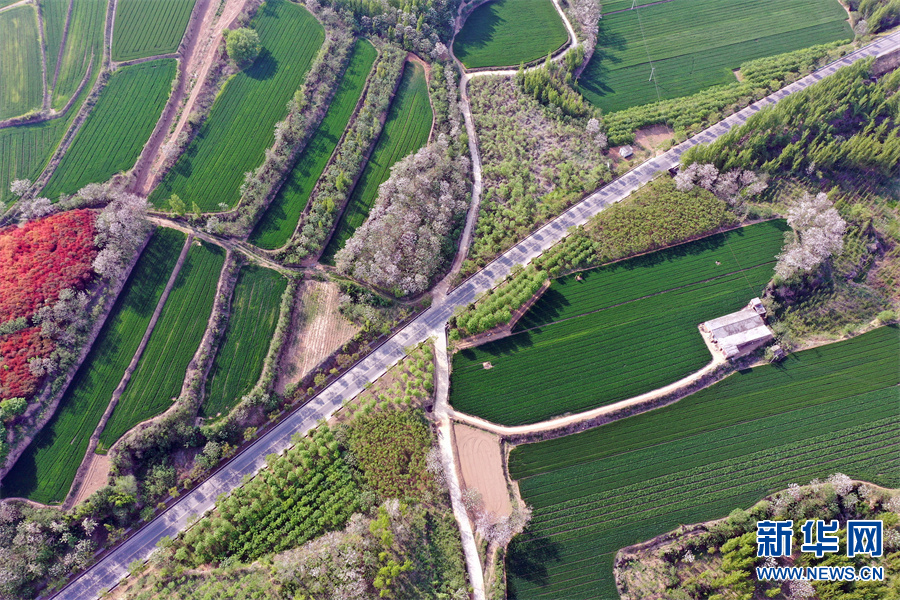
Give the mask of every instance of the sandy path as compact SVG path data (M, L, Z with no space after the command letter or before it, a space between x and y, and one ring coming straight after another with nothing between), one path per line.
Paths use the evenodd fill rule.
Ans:
M19 0L19 1L1 8L0 7L0 12L2 12L31 3L31 0Z
M180 50L181 59L178 85L169 100L152 135L134 168L135 180L132 188L136 193L146 196L156 185L161 177L160 169L166 157L165 145L171 145L184 129L210 70L216 61L216 52L224 29L228 28L243 9L247 0L227 0L221 15L216 17L217 0L199 0L194 10L203 15L202 20L197 25L193 14L188 25L183 46ZM181 112L181 116L173 131L169 131L190 86L190 94Z
M462 499L460 479L456 466L453 439L453 425L450 417L451 411L449 407L449 365L446 330L442 328L438 332L435 344L435 397L434 416L438 422L438 439L442 462L450 494L452 509L460 531L463 549L474 600L485 600L484 575L474 536L473 528Z
M485 510L498 516L509 516L512 512L512 506L507 488L503 469L499 437L485 431L457 423L454 427L454 447L460 463L462 480L465 488L477 490L481 495Z
M290 337L282 354L281 365L275 387L276 393L283 394L285 387L298 382L325 359L347 342L360 329L356 325L344 318L338 310L340 290L337 285L330 282L307 281L300 284L297 300L300 304L294 312L291 331L296 332Z
M108 455L101 455L91 452L86 459L89 465L76 495L72 500L72 505L76 506L85 500L108 483L110 460Z
M566 428L571 425L590 420L625 409L646 404L648 410L662 406L654 406L654 401L688 387L705 377L713 373L727 361L721 357L717 357L702 369L688 376L668 385L635 397L580 413L552 419L533 424L518 426L507 426L499 425L478 417L450 410L450 415L453 419L463 422L504 437L542 432L549 432ZM633 416L637 412L631 412L628 416Z

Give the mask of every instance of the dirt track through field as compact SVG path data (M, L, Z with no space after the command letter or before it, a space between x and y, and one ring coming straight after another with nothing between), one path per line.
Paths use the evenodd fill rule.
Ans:
M198 0L191 18L182 43L178 85L172 94L152 135L134 168L135 180L132 188L135 193L147 196L161 179L160 170L166 157L166 148L173 143L184 129L210 70L216 60L216 54L224 29L228 28L243 9L248 0L227 0L220 16L216 16L217 0ZM190 94L182 109L176 127L170 132L172 124L189 89ZM194 14L203 15L198 24Z
M291 331L295 332L290 338L282 355L282 361L275 387L276 393L283 394L286 386L298 382L314 368L349 340L360 329L345 318L338 311L340 291L336 284L316 281L307 281L300 285L296 302L300 303L294 313Z

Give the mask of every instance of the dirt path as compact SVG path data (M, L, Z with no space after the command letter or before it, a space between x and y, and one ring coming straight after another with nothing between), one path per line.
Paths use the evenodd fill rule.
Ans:
M632 398L583 412L528 425L516 426L504 426L467 414L449 410L450 416L455 420L506 437L563 430L572 425L585 422L626 409L638 407L640 410L629 412L629 416L660 407L654 401L692 386L702 379L715 373L726 361L719 356L704 368L671 384Z
M140 343L114 392L102 417L90 438L88 447L82 462L77 471L71 488L63 504L64 510L68 510L78 502L78 498L83 495L81 489L85 487L90 470L95 467L95 451L99 442L99 438L133 374L159 318L163 308L186 258L188 252L193 241L193 236L189 234L167 283L160 297Z
M55 90L60 70L63 59L64 51L69 31L73 9L74 0L70 0L63 32L60 44L58 51L57 58L53 80L51 88ZM88 70L90 72L90 66Z
M440 329L435 344L435 397L434 416L438 423L438 439L444 471L450 493L452 509L460 531L466 563L474 600L485 600L484 575L474 536L473 528L462 499L461 486L454 453L453 434L453 426L450 416L452 412L449 407L449 365L446 330Z
M456 423L454 427L454 450L458 456L463 484L467 489L476 489L480 494L486 511L498 516L509 516L512 512L512 507L504 476L499 437L483 430Z
M19 1L1 8L0 9L0 13L15 8L29 4L32 0L19 0Z
M106 485L109 477L109 471L111 462L108 455L100 455L92 452L86 459L89 463L89 465L76 495L72 501L72 506L76 506L88 498L94 493Z
M48 81L46 51L46 39L42 7L38 1L35 5L38 23L38 30L41 55L42 82L43 88L43 93L42 110L46 111L50 109L50 91Z
M151 137L134 167L135 181L132 187L134 192L147 196L157 184L161 176L161 168L166 158L167 150L185 128L189 117L211 69L216 60L216 53L224 29L228 28L243 9L248 0L225 0L225 6L220 16L215 15L219 0L198 0L186 31L183 46L179 51L181 58L178 82ZM173 130L172 125L180 109L180 118ZM181 109L188 89L191 93ZM195 15L202 16L198 25Z

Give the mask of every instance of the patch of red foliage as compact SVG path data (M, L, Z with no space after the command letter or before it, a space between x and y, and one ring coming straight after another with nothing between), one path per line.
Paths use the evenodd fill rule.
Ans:
M0 229L0 323L23 316L29 316L43 305L55 303L61 290L69 288L82 289L93 275L92 263L97 253L94 243L96 212L86 209L80 209L57 214L27 224L21 228L14 226Z
M46 358L53 350L54 346L52 340L43 336L40 327L31 327L11 334L0 336L0 399L16 397L29 397L36 392L40 379L31 374L28 360L33 357Z

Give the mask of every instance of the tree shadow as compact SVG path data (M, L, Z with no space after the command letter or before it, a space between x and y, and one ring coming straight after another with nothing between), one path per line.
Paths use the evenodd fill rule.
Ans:
M512 576L508 580L507 598L512 599L519 598L515 586L515 578L522 579L538 586L546 586L549 582L549 576L547 566L552 563L559 563L561 559L561 547L559 543L551 539L538 537L532 532L527 530L512 540L509 547L507 561L508 573Z
M246 76L257 81L265 81L273 78L278 70L279 63L267 48L263 48L259 55L250 67L245 72Z
M602 18L599 23L597 42L594 53L583 72L578 81L578 86L596 95L601 96L610 94L616 91L607 84L611 67L622 62L620 54L629 48L629 44L621 33L612 29Z
M461 61L468 57L473 50L480 50L492 44L495 33L501 24L506 22L498 15L498 10L506 0L498 0L485 4L478 8L469 15L454 45L454 52Z

